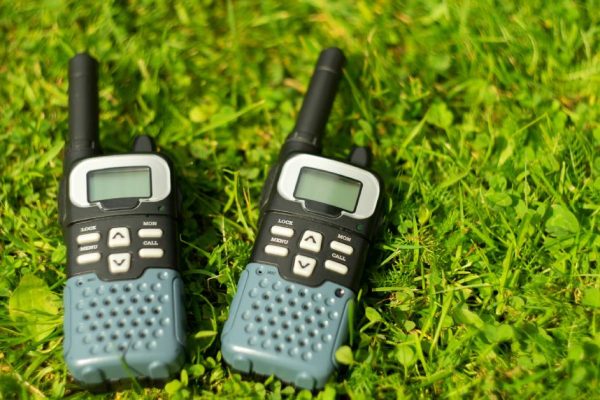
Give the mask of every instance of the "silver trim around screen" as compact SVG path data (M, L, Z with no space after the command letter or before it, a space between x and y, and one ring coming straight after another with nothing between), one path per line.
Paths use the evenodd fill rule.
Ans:
M294 193L302 168L305 167L329 172L355 180L360 181L363 185L361 190L356 208L354 212L341 211L341 214L357 219L365 219L371 217L375 211L380 193L380 187L378 179L370 172L358 167L338 161L310 154L299 154L286 161L282 168L277 185L278 192L284 199L301 203L306 210L305 201L294 197Z
M162 158L156 155L148 154L126 154L122 155L114 155L97 157L86 159L77 164L72 170L69 177L69 196L70 200L75 206L83 208L95 206L100 206L100 202L89 203L87 197L88 193L87 186L88 182L87 177L88 173L92 171L128 167L149 167L151 178L151 196L148 198L140 198L139 202L156 202L164 199L170 194L171 190L170 168L167 162Z

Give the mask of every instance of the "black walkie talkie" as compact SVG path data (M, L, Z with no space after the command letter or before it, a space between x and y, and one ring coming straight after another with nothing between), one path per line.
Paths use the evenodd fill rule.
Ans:
M379 224L382 205L382 187L379 177L366 169L370 163L370 150L356 147L347 163L321 156L321 138L332 107L345 58L338 48L330 48L321 53L294 130L283 146L278 164L272 170L263 191L260 226L251 261L242 274L222 335L222 354L227 363L237 370L267 375L273 374L300 387L312 389L323 386L336 365L335 352L348 337L348 306L358 290L368 251Z
M184 358L184 316L182 300L182 281L178 272L177 232L178 198L172 167L166 158L156 152L150 136L140 136L135 141L132 153L102 156L99 143L98 118L97 62L87 54L78 54L69 61L69 141L64 160L64 174L61 184L59 207L67 249L67 280L64 295L64 356L69 370L78 381L91 385L108 384L128 378L166 379L179 370Z

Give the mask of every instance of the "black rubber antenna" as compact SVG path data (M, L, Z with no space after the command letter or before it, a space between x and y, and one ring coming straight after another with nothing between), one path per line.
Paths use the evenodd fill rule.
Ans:
M299 114L294 130L287 138L281 150L281 158L295 152L316 153L321 153L322 142L325 126L328 120L337 91L337 87L342 75L342 69L345 63L344 53L339 49L334 47L323 50L320 54Z
M98 62L86 53L80 53L69 60L69 141L65 156L65 167L69 168L78 160L99 154L101 151L99 143L99 123L98 88L97 84L98 78Z

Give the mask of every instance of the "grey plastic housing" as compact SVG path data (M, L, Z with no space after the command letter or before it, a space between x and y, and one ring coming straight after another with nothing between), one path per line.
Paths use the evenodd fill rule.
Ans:
M226 362L235 369L247 373L252 372L263 375L275 375L284 381L292 383L299 387L309 389L322 388L336 367L335 352L347 340L348 330L348 308L356 296L351 290L329 281L318 287L312 287L284 280L279 274L277 267L259 263L250 263L244 270L238 283L238 289L230 308L228 320L224 327L221 338L222 354Z
M156 380L166 379L180 369L184 359L185 332L182 297L183 289L182 280L177 270L162 268L147 269L142 276L136 279L108 282L100 280L94 273L74 276L67 280L64 293L65 312L64 327L65 332L64 355L68 368L76 380L89 385L95 385L116 382L126 378L148 378Z

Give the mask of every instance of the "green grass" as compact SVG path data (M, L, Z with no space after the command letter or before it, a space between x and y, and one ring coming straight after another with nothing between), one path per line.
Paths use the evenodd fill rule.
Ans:
M187 1L168 5L136 0L99 2L1 1L0 13L0 398L86 398L90 395L70 380L62 358L62 291L65 281L65 251L57 214L57 196L67 124L67 62L72 55L85 49L101 60L101 132L106 151L125 152L135 134L153 135L163 151L172 157L181 178L185 213L181 242L189 324L189 353L182 375L163 388L127 390L114 398L268 397L333 399L336 394L359 398L592 398L600 396L600 219L600 3L596 1L528 1L519 6L507 1L356 1L250 2ZM233 373L222 361L217 333L223 326L238 277L248 260L257 225L257 203L263 181L293 123L319 50L334 44L344 49L350 61L328 127L325 154L344 158L351 144L371 144L376 158L374 169L384 178L387 195L385 228L371 257L353 319L351 346L342 350L339 359L348 365L319 394L299 391L272 378L252 378Z

